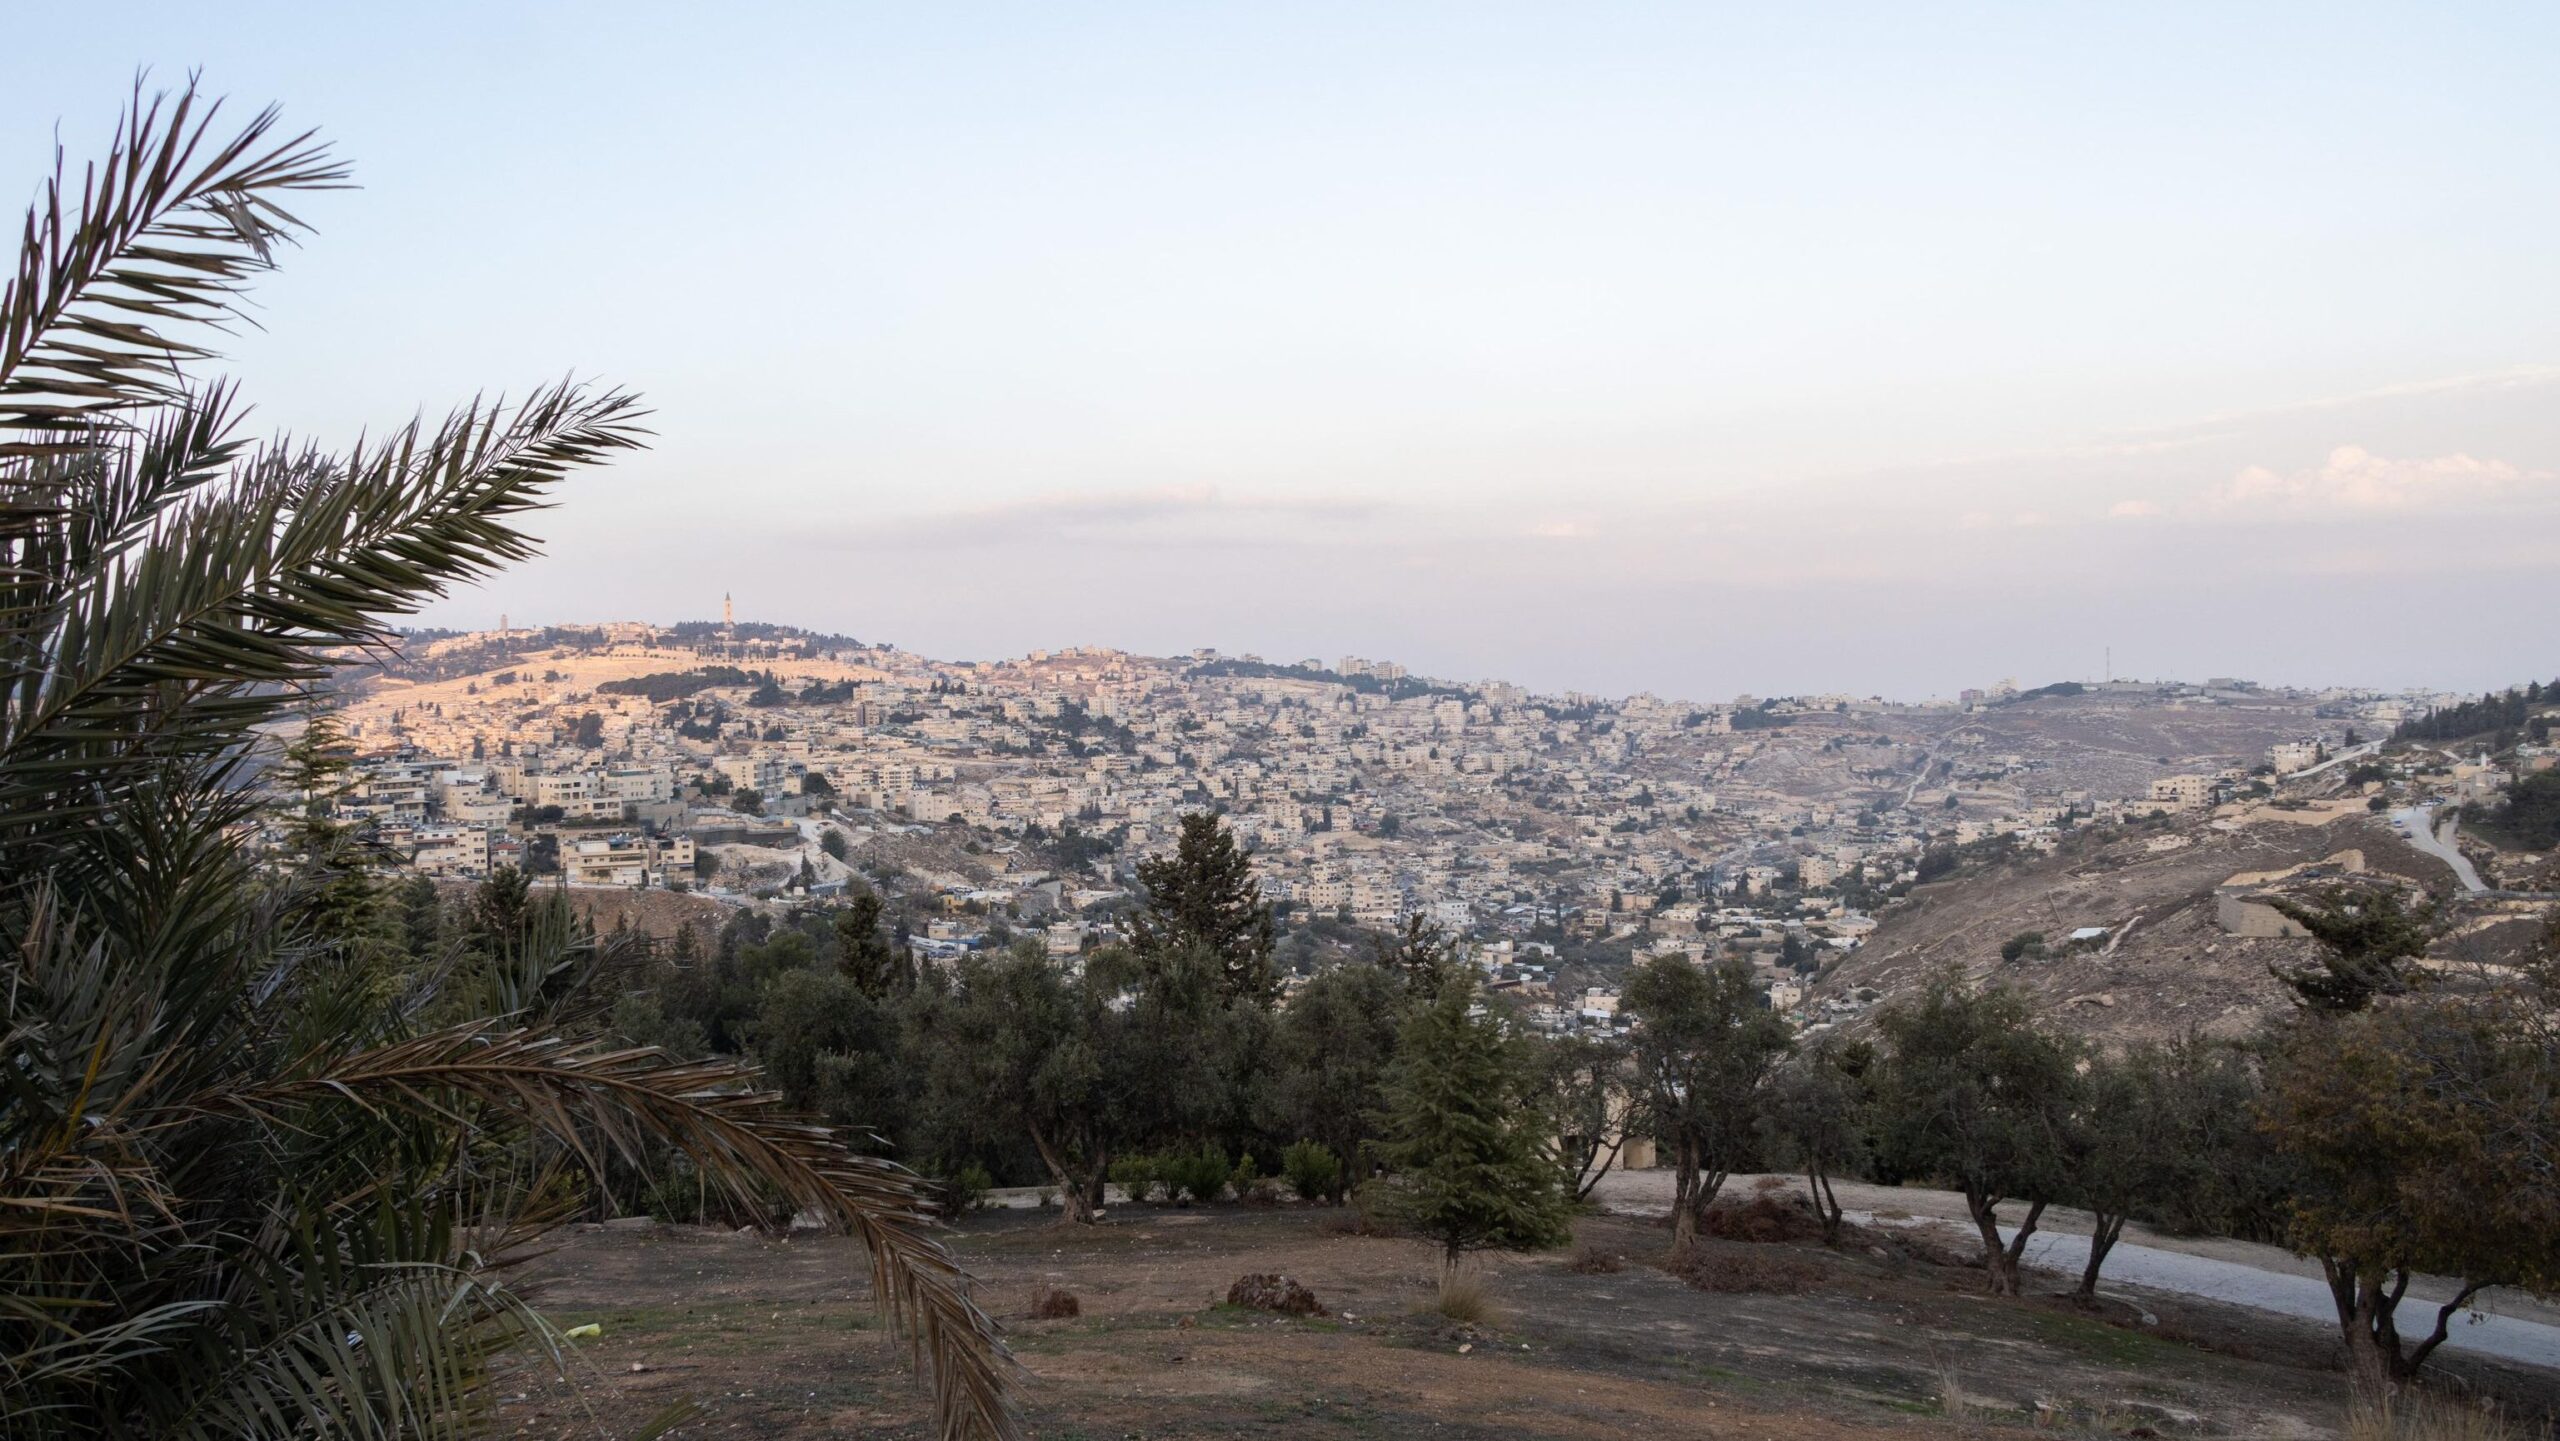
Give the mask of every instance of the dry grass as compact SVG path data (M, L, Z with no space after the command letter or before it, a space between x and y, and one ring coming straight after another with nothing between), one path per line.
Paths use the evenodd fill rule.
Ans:
M1966 1426L1974 1416L1975 1409L1973 1401L1964 1390L1960 1372L1953 1364L1941 1362L1938 1369L1939 1392L1938 1397L1941 1414L1960 1427Z
M1434 1303L1434 1311L1449 1320L1472 1325L1492 1325L1500 1314L1493 1301L1490 1286L1481 1272L1467 1266L1453 1266L1443 1270Z
M2524 1441L2525 1432L2492 1409L2481 1409L2439 1396L2407 1391L2377 1399L2360 1397L2350 1412L2345 1441Z

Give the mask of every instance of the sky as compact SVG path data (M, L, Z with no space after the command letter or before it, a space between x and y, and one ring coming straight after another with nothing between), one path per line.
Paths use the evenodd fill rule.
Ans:
M360 182L297 207L318 232L256 291L259 324L228 347L261 429L332 440L571 374L644 395L654 446L573 483L535 524L547 555L432 607L426 624L716 617L720 608L966 660L1072 645L1398 660L1420 673L1604 693L1946 695L1963 686L2131 676L2476 689L2560 673L2560 87L2560 7L2508 5L1055 5L689 4L123 5L113 26L61 16L0 54L0 159L30 197L55 154L100 155L138 68L322 130Z

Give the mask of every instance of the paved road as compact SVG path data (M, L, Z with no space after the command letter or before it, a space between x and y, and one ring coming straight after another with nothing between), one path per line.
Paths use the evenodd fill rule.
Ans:
M2335 1326L2334 1301L2314 1264L2273 1247L2219 1238L2169 1236L2135 1224L2109 1254L2101 1289L2129 1287L2198 1297ZM2476 1298L2475 1308L2457 1314L2447 1347L2560 1370L2560 1310L2519 1291L2494 1290ZM1962 1198L1946 1191L1841 1183L1837 1193L1852 1217L1868 1223L1944 1227L1950 1244L1967 1250L1979 1245L1978 1235L1964 1218ZM2027 1250L2026 1260L2075 1284L2087 1257L2089 1217L2059 1206L2049 1211ZM1671 1171L1613 1172L1599 1187L1597 1197L1609 1210L1636 1215L1665 1214L1672 1195ZM2428 1276L2414 1284L2401 1316L2404 1330L2431 1328L2436 1306L2452 1294L2451 1283ZM1738 1198L1752 1193L1755 1177L1731 1177L1725 1195ZM1788 1176L1786 1186L1800 1189L1802 1180Z
M2342 750L2327 760L2305 769L2287 774L2279 780L2290 781L2315 776L2341 765L2350 764L2381 751L2384 742L2376 740Z
M2488 889L2469 860L2461 854L2454 842L2458 826L2458 814L2448 810L2439 827L2434 820L2435 807L2423 804L2393 811L2393 821L2403 837L2413 847L2446 863L2467 891L2476 894Z

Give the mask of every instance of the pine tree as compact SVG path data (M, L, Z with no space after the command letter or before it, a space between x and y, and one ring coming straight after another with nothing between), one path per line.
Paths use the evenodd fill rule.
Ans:
M443 936L443 922L441 901L434 881L424 874L413 874L400 885L398 893L407 948L412 958L427 959L437 954Z
M1271 908L1263 899L1248 856L1216 814L1201 812L1185 815L1175 854L1139 862L1138 877L1148 896L1148 908L1132 919L1136 950L1159 958L1197 946L1213 951L1220 957L1228 994L1268 1005L1278 991L1273 957L1274 929Z
M1376 956L1381 966L1404 981L1411 995L1426 1003L1450 984L1462 964L1456 946L1440 927L1419 912L1408 916L1393 942L1379 947Z
M2321 891L2314 906L2278 899L2274 907L2321 943L2322 952L2313 965L2296 967L2270 966L2270 973L2294 992L2299 1004L2314 1010L2334 1012L2364 1011L2377 997L2402 995L2409 987L2404 968L2424 956L2433 937L2434 913L2431 904L2410 909L2395 890L2384 887L2338 887Z
M502 865L495 868L476 890L472 911L474 938L485 952L493 953L514 942L523 930L531 907L530 881L524 872L512 866Z
M379 872L392 855L373 842L368 826L337 819L337 804L350 793L352 765L342 731L329 714L310 713L302 733L284 748L274 782L283 837L280 848L311 888L308 914L317 934L351 950L393 939L399 929L384 902Z
M1464 972L1406 1024L1387 1089L1387 1139L1380 1152L1395 1173L1388 1207L1398 1220L1441 1244L1447 1266L1474 1249L1534 1249L1559 1244L1570 1234L1560 1174L1542 1143L1539 1108L1526 1102L1523 1079L1499 1021L1474 1012L1475 986Z
M914 978L905 945L883 936L880 924L884 906L878 895L866 890L853 895L846 910L837 913L832 922L839 949L838 968L865 995L877 1001L894 989L912 985Z

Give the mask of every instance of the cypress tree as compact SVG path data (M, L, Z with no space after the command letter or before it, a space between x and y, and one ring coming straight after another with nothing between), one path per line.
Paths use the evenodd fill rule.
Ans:
M1139 862L1138 879L1148 895L1148 908L1133 918L1134 938L1138 952L1158 958L1197 946L1219 955L1228 994L1267 1006L1276 996L1273 917L1254 876L1250 858L1216 814L1199 812L1184 816L1175 854Z
M838 944L838 968L866 996L877 1001L894 989L913 984L913 975L904 943L895 944L881 933L884 905L878 894L865 890L854 894L847 908L835 915L832 924Z
M1450 1267L1471 1249L1536 1249L1561 1243L1570 1233L1558 1169L1542 1147L1539 1108L1525 1103L1523 1079L1499 1021L1473 1012L1475 989L1471 974L1463 972L1406 1023L1387 1089L1385 1160L1396 1173L1388 1207L1398 1220L1438 1242Z

